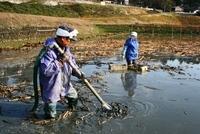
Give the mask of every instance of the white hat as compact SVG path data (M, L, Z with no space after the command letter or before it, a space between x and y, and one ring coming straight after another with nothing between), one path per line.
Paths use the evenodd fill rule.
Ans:
M131 36L135 36L137 39L137 32L131 32Z
M67 37L68 37L72 40L77 40L76 37L78 33L79 32L75 29L65 26L61 26L57 29L56 34L56 36Z

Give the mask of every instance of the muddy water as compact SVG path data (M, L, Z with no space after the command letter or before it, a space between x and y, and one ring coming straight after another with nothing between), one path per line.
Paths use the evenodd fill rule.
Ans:
M24 102L18 101L12 101L5 98L1 98L0 105L0 133L70 133L111 133L116 134L120 133L135 134L186 134L190 133L194 134L198 134L200 130L199 126L200 116L199 117L200 109L199 105L200 97L200 67L198 59L183 58L179 59L175 58L169 58L155 59L147 62L148 66L170 65L168 66L182 69L182 74L172 70L165 70L160 68L141 74L129 71L130 72L109 72L107 63L125 63L117 57L109 59L101 59L89 62L88 64L82 66L81 70L86 73L86 77L94 76L98 76L97 84L94 81L94 77L91 81L95 88L100 92L102 96L108 103L117 102L128 106L128 115L123 118L113 118L104 120L104 122L100 122L98 115L93 113L95 110L87 112L80 111L75 113L67 119L58 122L54 122L46 125L36 125L29 120L29 111L33 103L32 99ZM28 64L21 66L15 66L11 68L1 68L0 80L4 85L23 84L20 86L25 89L24 93L31 95L32 93L31 89L32 73L32 64ZM98 102L95 98L91 98L96 107L100 106ZM81 115L87 115L83 121L77 120L79 118L84 116ZM57 109L62 111L62 105ZM42 112L37 113L42 117ZM78 82L75 78L74 83Z

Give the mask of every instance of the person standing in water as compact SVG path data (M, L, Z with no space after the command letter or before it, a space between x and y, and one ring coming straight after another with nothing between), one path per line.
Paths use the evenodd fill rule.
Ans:
M136 64L137 62L139 51L138 53L139 47L139 43L137 37L138 36L137 32L131 32L130 36L126 40L123 47L122 54L123 58L125 58L128 66L131 66Z
M77 39L76 38L78 31L75 29L71 28L67 26L61 26L57 28L55 37L48 38L45 42L44 46L47 48L44 53L40 60L39 65L39 78L40 82L41 92L42 99L44 103L44 109L45 117L49 119L50 118L55 118L57 113L56 110L57 102L66 99L68 100L68 104L70 109L74 109L76 106L78 98L77 92L72 85L71 80L71 76L73 75L79 77L73 69L69 64L68 61L74 64L78 68L77 64L76 63L75 58L71 52L70 51L70 42ZM48 48L48 46L51 46L56 43L59 46L69 58L67 61L63 55L59 53L59 51L55 48Z

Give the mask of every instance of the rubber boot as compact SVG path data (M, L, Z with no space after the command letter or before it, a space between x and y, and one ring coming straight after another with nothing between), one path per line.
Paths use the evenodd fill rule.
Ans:
M56 117L56 103L45 103L44 107L45 119L55 119Z
M68 98L70 97L67 98L68 102L68 107L70 111L75 111L76 109L77 104L78 100L77 98Z

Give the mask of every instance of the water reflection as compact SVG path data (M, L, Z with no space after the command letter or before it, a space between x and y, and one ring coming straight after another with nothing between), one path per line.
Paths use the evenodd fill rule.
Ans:
M180 57L173 56L169 57L158 57L160 62L164 65L166 65L168 61L175 61L175 60L179 61L179 64L185 63L190 64L190 63L195 64L199 64L200 62L200 57L196 56L198 57Z
M122 73L121 76L122 83L124 88L124 90L128 92L128 96L131 97L133 96L135 92L133 91L136 89L137 85L137 74L134 72L125 72L127 73Z
M0 84L7 85L11 85L23 82L32 82L32 71L33 69L32 64L21 64L23 65L18 65L10 67L4 68L0 68Z
M144 75L136 73L132 71L124 73L113 73L108 72L107 65L102 63L100 67L99 63L118 62L114 57L111 60L99 61L94 64L89 64L85 65L80 69L89 76L97 72L105 72L105 79L99 82L99 84L105 84L109 93L101 97L109 102L119 102L128 106L130 114L125 119L112 119L104 125L100 125L93 114L95 111L88 112L84 113L84 111L77 112L78 117L68 118L60 123L54 123L48 126L36 125L31 124L30 121L17 124L15 118L20 119L25 117L28 113L27 113L33 103L28 104L11 102L0 102L0 118L2 121L0 125L4 127L7 123L6 129L0 130L0 133L12 133L16 132L27 133L42 132L46 131L52 133L63 133L67 131L70 133L125 133L130 134L135 133L152 134L159 133L163 134L178 133L185 134L192 133L196 133L200 131L198 126L200 119L199 112L200 114L199 100L200 92L199 88L200 70L199 64L197 64L198 58L191 65L190 59L184 58L188 60L181 62L177 59L164 58L163 64L183 67L185 75L175 74L173 77L162 70L148 72ZM0 68L0 83L13 84L25 81L32 81L32 71L33 69L32 64L24 66L15 66L8 68ZM122 91L122 87L130 97L134 96L134 100L123 96ZM84 124L77 124L79 120L75 120L79 117L84 119ZM155 64L161 64L162 58L161 58L152 63ZM25 90L29 93L31 90ZM154 85L152 86L148 86L146 85ZM141 90L136 90L137 88Z

